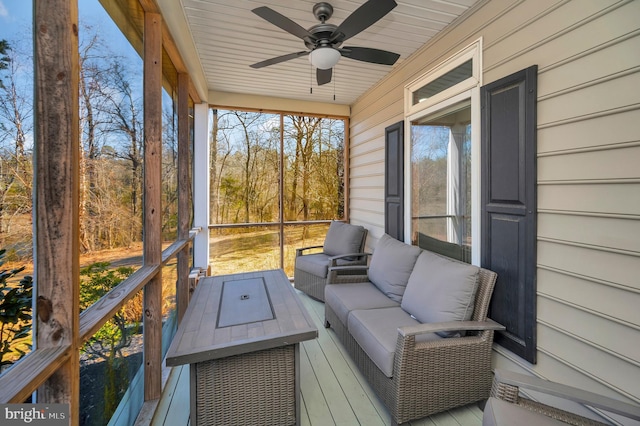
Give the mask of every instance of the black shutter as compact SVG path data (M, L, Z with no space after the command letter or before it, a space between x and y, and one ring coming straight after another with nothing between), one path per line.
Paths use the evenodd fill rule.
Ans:
M489 84L481 88L482 146L482 218L482 266L497 272L498 278L489 311L490 318L506 326L506 331L497 333L494 341L532 363L536 362L536 145L537 66L533 66Z
M385 233L395 238L400 241L404 241L404 139L403 135L404 123L401 121L390 126L385 129Z

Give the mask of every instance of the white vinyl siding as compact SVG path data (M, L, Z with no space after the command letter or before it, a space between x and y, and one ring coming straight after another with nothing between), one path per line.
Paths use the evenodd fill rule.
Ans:
M537 275L538 363L533 366L497 346L493 365L541 376L640 404L640 220L640 1L570 0L484 1L451 28L404 61L385 79L366 93L352 106L350 135L351 221L369 227L371 247L384 231L384 127L403 119L403 87L481 36L483 39L483 85L532 65L538 64L537 140L538 144L538 270Z

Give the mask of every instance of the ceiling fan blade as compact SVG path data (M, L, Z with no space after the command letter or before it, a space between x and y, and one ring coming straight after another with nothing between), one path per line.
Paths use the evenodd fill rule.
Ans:
M387 65L393 65L398 60L400 56L399 54L383 50L363 47L343 47L342 49L338 49L342 56L352 59L372 63Z
M316 40L316 37L298 24L290 19L268 7L262 6L252 10L252 12L261 17L267 21L289 33L304 40L307 39Z
M269 59L250 65L253 68L260 68L276 64L307 55L311 52L308 51L301 51Z
M329 69L317 69L316 72L317 82L318 86L326 84L330 82L332 78L332 70L331 68Z
M369 0L362 5L349 16L335 29L330 38L333 41L344 41L354 36L375 23L397 6L397 3L393 0Z

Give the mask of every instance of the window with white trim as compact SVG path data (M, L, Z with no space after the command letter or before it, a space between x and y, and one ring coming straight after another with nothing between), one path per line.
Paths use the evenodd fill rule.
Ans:
M405 189L406 209L411 214L405 219L406 239L423 248L469 263L479 264L479 230L480 226L479 185L479 101L481 40L478 40L421 77L405 87L405 133L408 137L405 162L408 166L405 179L408 184Z

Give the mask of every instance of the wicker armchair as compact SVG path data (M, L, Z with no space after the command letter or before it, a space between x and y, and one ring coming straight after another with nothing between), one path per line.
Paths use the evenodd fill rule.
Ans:
M491 356L494 330L504 330L503 326L487 318L487 312L497 276L495 272L480 268L479 281L474 303L474 310L470 321L458 321L442 323L426 323L398 328L392 378L387 377L368 356L352 336L329 305L325 303L325 327L332 327L367 380L389 410L393 424L399 424L424 417L456 407L488 399L492 383ZM354 275L338 275L342 268L331 268L329 285L363 281ZM421 341L420 336L444 331L465 331L464 337L453 337L432 341Z
M326 235L324 246L313 246L296 249L296 257L294 273L294 286L316 300L324 301L324 288L326 283L329 267L342 266L367 265L367 256L363 253L368 230L361 226L353 225L336 221L332 221ZM316 252L306 253L314 250ZM317 252L320 248L322 252Z
M504 370L496 370L490 398L485 407L483 418L483 426L491 426L521 424L534 425L566 424L575 425L605 425L610 423L603 423L604 419L595 420L596 414L581 406L583 411L579 414L549 405L547 400L543 403L526 398L520 393L520 389L536 392L540 397L554 397L554 405L561 400L574 402L640 422L640 406L630 404L572 387Z

